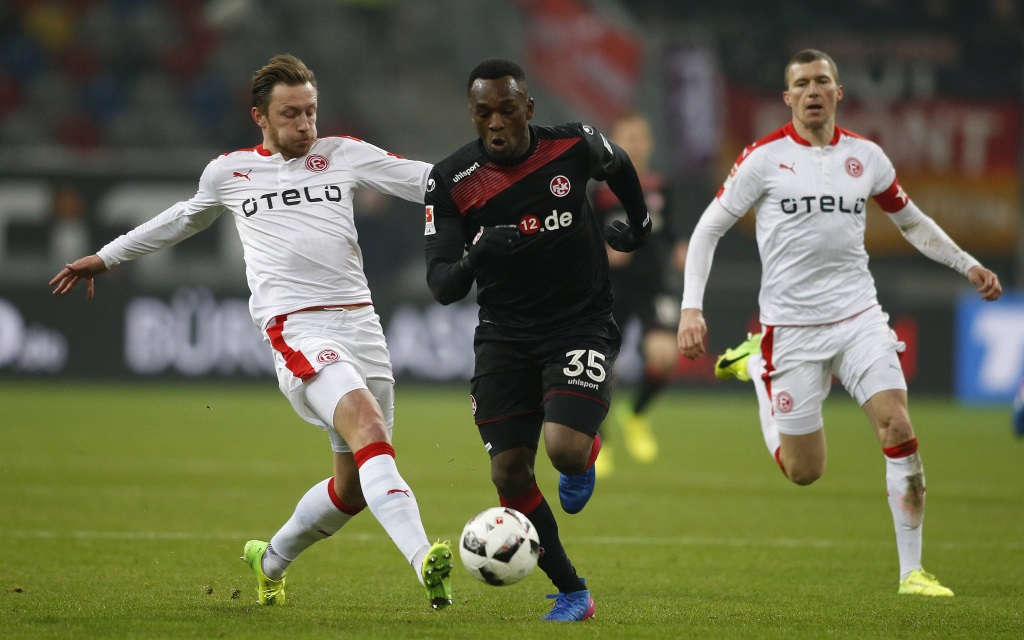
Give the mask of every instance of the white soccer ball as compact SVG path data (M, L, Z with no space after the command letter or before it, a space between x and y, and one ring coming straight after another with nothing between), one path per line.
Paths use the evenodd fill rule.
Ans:
M491 507L477 514L465 525L460 539L459 554L467 570L476 578L489 584L497 586L514 584L529 575L537 564L540 552L539 537L533 525L525 515L513 509L502 507Z

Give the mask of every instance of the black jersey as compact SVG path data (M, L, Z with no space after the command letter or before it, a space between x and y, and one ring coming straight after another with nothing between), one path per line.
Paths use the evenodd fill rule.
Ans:
M479 269L475 274L481 321L515 329L556 329L610 315L612 299L603 231L586 196L589 179L603 180L616 175L624 164L636 175L623 151L590 126L574 123L554 127L530 126L531 144L526 154L508 163L496 163L486 153L480 140L474 140L434 166L427 188L426 258L428 267L435 261L458 261L483 226L515 225L521 232L509 257Z

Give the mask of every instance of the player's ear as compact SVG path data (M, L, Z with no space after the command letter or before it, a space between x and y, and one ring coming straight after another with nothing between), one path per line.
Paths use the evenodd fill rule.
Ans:
M263 113L256 107L252 107L251 111L251 115L255 123L262 129L266 129L266 119Z
M844 94L843 85L839 84L838 86L837 84L836 100L837 102L842 100Z
M532 97L527 99L526 114L526 119L531 120L533 116L534 112L534 100Z
M786 105L787 106L791 107L792 106L790 96L788 90L782 92L782 94L783 100Z

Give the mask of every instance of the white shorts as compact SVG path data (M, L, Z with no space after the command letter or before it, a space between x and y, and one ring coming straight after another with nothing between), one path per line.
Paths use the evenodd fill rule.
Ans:
M789 435L802 435L814 432L823 426L822 405L831 388L832 377L836 376L859 405L863 405L876 393L887 390L906 390L907 386L898 357L904 346L888 325L888 316L877 305L851 318L828 325L763 327L761 347L765 364L763 373L779 432Z
M300 417L330 434L333 450L337 452L352 452L332 425L335 408L342 397L355 389L368 389L380 405L389 433L393 427L393 393L394 379L380 319L371 305L354 310L330 309L298 312L275 318L266 328L266 336L271 344L280 388Z

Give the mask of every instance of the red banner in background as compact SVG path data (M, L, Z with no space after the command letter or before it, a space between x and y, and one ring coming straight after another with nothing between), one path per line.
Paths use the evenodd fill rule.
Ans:
M577 0L519 0L528 17L527 42L528 64L532 77L542 82L546 89L600 128L607 128L615 120L633 110L641 70L642 48L637 38L622 26L615 24Z
M1019 101L984 102L948 99L909 99L894 103L869 105L848 99L839 105L837 125L879 143L894 164L902 186L919 207L938 222L963 248L980 256L1010 257L1015 253L1020 226L1021 105ZM728 114L718 172L723 181L742 148L788 122L793 116L780 95L755 94L733 85L727 89ZM910 254L916 251L882 215L871 200L866 241L868 250L874 255ZM742 222L752 227L752 219Z

